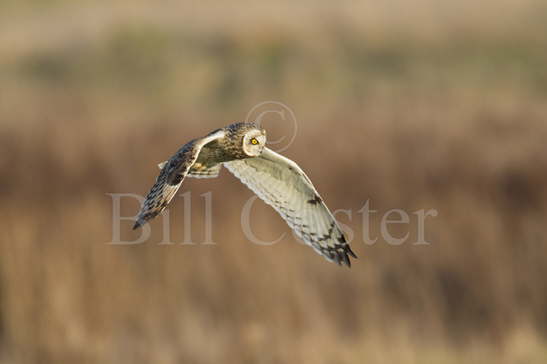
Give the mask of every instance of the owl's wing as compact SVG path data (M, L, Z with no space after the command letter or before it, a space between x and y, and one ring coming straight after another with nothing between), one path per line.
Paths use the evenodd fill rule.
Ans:
M224 163L228 170L237 177L260 197L265 202L273 207L296 233L303 240L317 252L330 261L351 266L348 255L357 258L347 242L344 234L338 225L334 217L327 207L309 179L296 163L269 149L265 148L260 157L238 160Z
M220 172L223 163L219 163L212 166L208 166L198 163L194 163L191 167L186 177L197 178L217 178ZM161 171L168 162L169 161L165 161L158 164L158 167Z
M160 214L175 195L189 171L197 159L202 148L210 142L223 138L225 134L224 130L219 130L210 134L203 138L193 140L186 144L167 161L160 164L161 171L154 185L151 189L146 198L133 228L134 229L139 227L149 220Z
M221 163L211 166L209 166L199 165L199 163L195 163L190 170L188 174L188 177L195 178L215 178L219 175L222 165Z

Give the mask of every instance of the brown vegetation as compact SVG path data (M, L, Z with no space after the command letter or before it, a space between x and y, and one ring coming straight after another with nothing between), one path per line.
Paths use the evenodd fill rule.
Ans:
M540 363L547 357L547 250L545 229L547 205L547 67L546 7L540 1L444 2L421 0L408 7L404 1L355 5L343 3L257 5L238 2L184 5L132 2L109 5L29 2L0 4L0 222L0 362L5 363L179 363L426 363ZM290 236L269 248L249 243L241 230L239 212L251 193L225 170L217 180L187 180L181 192L192 191L193 240L203 241L203 193L213 191L214 245L161 245L161 221L152 222L153 235L147 243L133 246L111 246L112 202L107 193L146 193L157 173L157 165L187 140L244 117L255 104L267 100L281 100L293 110L298 122L298 137L285 153L306 170L331 208L352 210L352 218L340 214L340 220L354 231L353 248L360 258L350 270L331 265ZM411 223L409 242L393 247L380 239L375 245L364 245L359 210L368 199L378 213L371 219L371 234L378 235L381 215L391 209L437 209L440 215L426 222L427 245L414 245L416 230ZM290 230L272 210L257 203L253 219L254 231L266 240ZM172 206L172 241L182 241L182 200ZM285 132L286 125L267 118L264 125L277 137ZM126 199L121 207L125 216L137 213L137 202ZM127 221L122 224L122 235L129 240L138 236ZM405 235L406 226L392 234Z

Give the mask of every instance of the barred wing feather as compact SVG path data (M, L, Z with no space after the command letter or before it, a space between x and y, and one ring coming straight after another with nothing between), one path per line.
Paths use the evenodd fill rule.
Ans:
M184 179L196 161L202 148L209 143L224 137L224 131L220 130L210 134L203 138L193 140L186 144L181 148L167 161L159 164L161 171L149 193L146 198L133 228L134 229L139 227L162 212L172 199L180 187Z
M348 255L357 258L347 242L344 234L338 225L334 217L321 198L310 180L296 163L269 149L265 148L260 157L232 161L224 163L225 167L253 191L265 202L273 207L302 240L312 247L315 251L330 261L351 266Z

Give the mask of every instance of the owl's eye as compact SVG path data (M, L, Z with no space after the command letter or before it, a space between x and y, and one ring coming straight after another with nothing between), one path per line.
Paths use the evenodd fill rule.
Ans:
M256 145L258 144L258 140L256 138L252 138L250 142L252 143L250 144Z

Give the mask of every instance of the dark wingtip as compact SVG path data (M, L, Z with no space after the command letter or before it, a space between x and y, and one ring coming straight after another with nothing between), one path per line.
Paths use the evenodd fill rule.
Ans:
M358 259L358 256L352 251L350 246L348 245L346 250L347 254L351 255L353 258Z
M340 266L346 266L351 269L351 261L349 256L347 255L349 254L355 257L355 254L348 252L348 247L346 246L342 248L344 249L331 250L324 254L327 258L330 261L335 263Z
M349 268L351 268L351 262L347 254L345 253L343 253L342 256L342 262Z
M142 224L140 220L137 220L134 225L132 229L133 230L135 230L141 226Z
M349 245L345 245L343 251L339 252L336 258L338 258L336 260L339 265L344 265L348 267L349 268L351 268L351 261L350 256L357 259L357 258L356 254L352 251Z
M346 236L342 234L339 239L339 242L344 245L343 246L344 251L340 254L343 256L343 261L348 267L349 269L351 266L351 262L348 256L348 255L356 259L358 259L357 255L353 252L350 246L347 242Z

